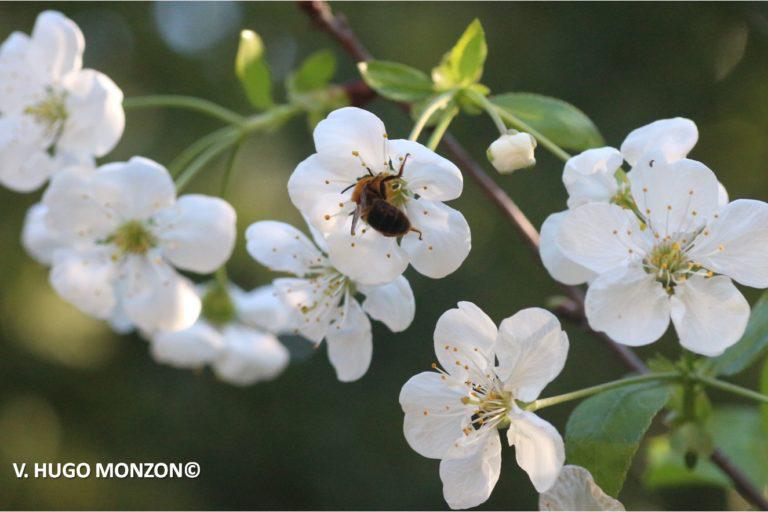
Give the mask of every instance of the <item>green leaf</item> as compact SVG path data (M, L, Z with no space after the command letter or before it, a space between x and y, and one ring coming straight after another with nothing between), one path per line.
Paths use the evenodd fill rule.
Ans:
M669 387L652 383L614 389L597 395L586 400L574 409L566 425L566 450L568 463L583 466L591 472L596 481L609 495L617 497L623 485L629 467L642 439L656 414L666 404L670 394Z
M768 394L768 359L767 359L761 373L760 387L762 394ZM768 434L768 405L762 403L761 407L762 419L764 433Z
M734 375L746 368L765 353L768 348L768 292L764 292L760 299L752 309L749 321L742 338L721 355L710 360L709 367L715 374L724 375Z
M262 110L266 109L273 105L273 101L271 93L271 75L264 57L264 46L260 37L256 32L249 30L243 30L240 35L240 42L235 61L235 72L240 81L251 104L256 108Z
M762 427L760 415L756 407L749 406L727 406L716 409L706 426L712 436L713 442L750 479L757 488L766 488L768 484L768 465L764 464L768 456L768 437ZM730 479L709 460L701 460L694 471L686 470L684 463L684 454L674 449L668 434L651 440L648 447L648 464L643 479L650 488L707 485L717 485L728 488L733 486Z
M465 87L479 81L482 76L483 68L487 55L487 46L484 31L479 20L475 19L468 27L454 46L443 58L439 66L433 69L432 78L439 89L447 89L455 87Z
M530 93L505 93L491 98L491 102L525 122L561 147L579 151L603 145L604 141L595 124L580 110L567 102L551 97Z
M416 102L428 97L433 93L434 87L428 76L419 70L396 62L380 61L359 62L358 68L365 82L380 95L395 101Z
M330 82L336 71L337 62L334 53L328 50L321 50L314 53L305 59L297 70L290 74L287 80L286 87L291 94L300 94L325 88Z

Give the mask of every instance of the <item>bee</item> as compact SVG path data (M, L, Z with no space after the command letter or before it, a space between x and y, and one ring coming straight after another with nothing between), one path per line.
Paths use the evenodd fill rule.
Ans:
M372 228L387 237L401 237L410 232L418 233L420 241L423 237L421 231L413 227L407 215L391 202L401 186L400 180L407 160L410 154L406 154L400 166L397 174L381 173L375 174L368 168L368 175L358 178L357 182L343 190L342 194L353 187L351 200L356 203L351 226L351 235L355 235L357 225L360 219L364 221ZM394 169L390 160L390 169Z

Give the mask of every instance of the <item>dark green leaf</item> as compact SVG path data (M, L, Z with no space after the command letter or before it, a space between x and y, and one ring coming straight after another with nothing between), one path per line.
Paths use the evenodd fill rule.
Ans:
M235 63L235 70L250 102L255 108L263 110L273 105L271 90L271 75L264 57L264 47L261 39L258 34L250 30L242 30L240 38L240 42Z
M416 69L396 62L378 61L369 61L358 64L359 71L367 84L379 94L393 101L416 102L428 97L433 93L433 84L427 75Z
M566 450L568 463L582 466L588 469L605 492L612 496L617 497L622 487L631 462L652 420L658 412L667 402L670 392L668 387L653 383L615 389L600 394L583 401L571 414L566 427Z
M710 360L709 367L715 374L724 375L734 375L746 368L764 354L768 348L768 292L764 292L760 299L752 309L750 318L744 334L740 340L721 355Z
M304 60L299 68L288 77L287 84L287 88L291 94L300 94L321 89L327 86L335 74L337 64L335 55L330 50L321 50L314 53Z
M433 69L432 74L433 80L439 89L448 89L454 87L465 87L479 81L482 76L484 63L487 55L487 46L484 31L479 20L475 19L468 27L454 46L443 58L439 66Z
M646 466L642 477L643 485L650 490L662 488L677 488L681 486L715 486L726 487L730 484L730 480L718 470L716 466L707 460L700 460L692 471L685 466L683 454L673 449L669 434L665 434L649 439L647 444L646 457Z
M506 93L491 98L491 102L525 122L561 147L579 151L603 145L604 141L597 128L587 115L573 105L558 99L531 93Z

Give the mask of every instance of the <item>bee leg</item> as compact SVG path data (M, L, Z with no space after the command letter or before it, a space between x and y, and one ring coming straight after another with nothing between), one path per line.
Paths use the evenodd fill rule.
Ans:
M401 163L397 177L402 177L405 165L409 157L412 156L408 152Z
M357 183L353 183L353 184L343 189L340 193L342 194L346 192L356 186Z
M411 227L409 230L409 232L413 232L418 233L420 242L422 239L423 241L423 233L418 229Z

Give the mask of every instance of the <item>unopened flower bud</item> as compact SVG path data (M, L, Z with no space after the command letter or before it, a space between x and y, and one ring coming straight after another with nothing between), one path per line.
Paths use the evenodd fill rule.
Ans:
M487 151L487 156L489 160L498 171L503 174L511 173L516 170L533 166L536 163L534 153L537 143L535 138L528 133L511 130L502 135L490 145Z

